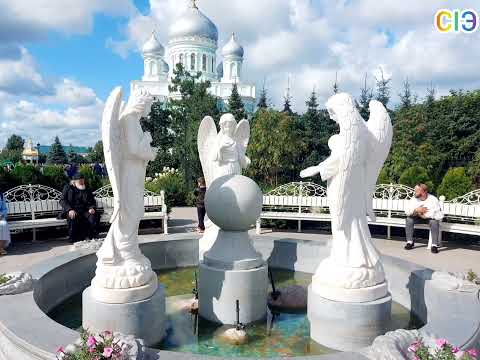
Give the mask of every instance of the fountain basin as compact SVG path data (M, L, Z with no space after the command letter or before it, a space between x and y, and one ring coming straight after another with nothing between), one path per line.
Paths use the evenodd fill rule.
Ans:
M23 294L0 297L0 359L55 359L54 352L57 348L74 342L78 337L78 333L50 319L46 314L59 305L88 286L94 274L96 258L92 251L78 250L49 260L27 270L35 280L34 290ZM480 304L478 292L471 293L445 290L432 279L433 270L385 255L382 259L389 282L389 291L395 301L408 309L426 325L420 330L421 334L432 333L439 337L447 338L450 342L462 347L472 347L478 343L480 336ZM309 273L313 273L320 261L328 255L327 241L308 241L260 237L255 242L255 246L272 267ZM198 237L194 235L179 234L169 236L167 240L150 239L141 244L142 252L152 261L152 269L171 269L198 265ZM310 359L367 359L366 351L328 354L303 357ZM185 354L167 351L161 351L145 347L144 351L154 358L183 359ZM204 356L191 354L190 359L205 359Z

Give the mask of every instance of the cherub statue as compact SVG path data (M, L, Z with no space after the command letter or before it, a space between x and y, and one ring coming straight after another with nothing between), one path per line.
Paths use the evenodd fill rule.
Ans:
M198 149L204 175L208 187L212 181L219 177L226 175L241 175L242 169L246 168L250 165L251 161L246 155L246 150L248 145L250 134L250 128L248 120L244 119L237 124L236 120L232 114L223 114L220 120L220 132L217 133L217 129L213 119L209 116L205 117L200 124L198 135Z
M327 194L331 217L333 241L330 257L322 262L313 278L313 287L329 286L334 288L355 289L371 287L385 282L384 270L379 260L378 252L372 243L366 215L375 220L372 204L372 198L378 176L390 149L393 131L389 115L384 106L379 101L371 101L370 106L370 118L368 123L364 121L356 108L353 98L344 92L330 98L326 105L331 118L340 125L340 133L329 138L330 157L317 166L310 167L300 173L302 178L310 177L320 173L322 180L327 181Z
M148 114L153 100L149 93L143 90L132 94L126 106L122 101L122 90L119 86L111 94L107 101L103 115L102 126L102 137L104 148L105 160L114 197L114 210L110 220L111 224L109 231L103 245L97 253L98 258L96 275L92 282L95 297L95 292L105 294L100 289L126 289L147 286L152 295L157 286L157 281L149 260L141 253L138 243L138 229L139 223L144 213L144 186L147 163L156 157L156 150L150 146L152 139L150 133L143 131L140 124L140 119Z
M217 133L217 128L212 117L208 116L203 119L199 128L197 142L199 155L207 187L217 178L227 175L241 175L242 169L246 168L250 165L251 161L246 155L246 151L250 136L250 126L248 120L244 119L237 124L236 120L232 114L223 114L220 120L220 132ZM204 235L200 240L199 251L201 260L203 257L203 253L209 250L215 241L218 231L218 227L209 221L207 221Z

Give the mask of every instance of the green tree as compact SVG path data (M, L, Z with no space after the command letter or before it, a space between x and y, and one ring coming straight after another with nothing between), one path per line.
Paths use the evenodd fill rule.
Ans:
M238 91L238 87L236 83L234 83L232 89L231 96L229 97L228 104L228 111L234 115L238 122L239 120L247 118L247 114L246 113L243 101Z
M412 106L414 101L414 97L412 93L410 84L408 78L406 78L403 84L403 91L399 95L401 101L400 106L404 108L408 108Z
M386 79L382 68L380 68L380 74L379 78L376 78L376 100L380 101L386 108L389 102L390 98L390 83L391 79Z
M267 90L264 85L260 93L259 102L258 100L257 108L260 109L267 109L268 107L268 99Z
M302 131L302 136L306 144L306 150L303 157L302 166L306 168L307 167L317 165L329 156L330 150L328 147L328 139L338 130L336 123L330 119L327 110L321 109L320 111L316 92L313 90L309 98L306 102L307 110L301 119Z
M257 116L251 130L251 137L249 146L247 152L252 160L252 164L247 170L247 174L260 183L270 186L274 186L298 178L298 164L300 164L300 158L306 147L294 117L289 115L285 112L281 112L273 110L264 110L262 109L257 112Z
M5 149L7 150L14 151L19 151L17 150L23 151L25 142L22 137L21 137L18 135L12 135L8 138Z
M430 191L433 191L434 185L426 169L420 166L412 166L404 171L400 176L399 183L408 186L413 187L419 183L423 183L427 185Z
M93 191L95 191L103 186L103 183L101 177L95 174L92 168L88 165L81 165L79 171L85 178L86 185Z
M67 163L67 156L63 147L58 137L59 136L56 136L54 142L51 147L47 156L47 163L50 164L55 164L62 165Z
M472 182L470 178L466 174L465 168L461 167L453 168L448 170L443 179L437 190L437 195L444 195L447 200L451 200L457 197L465 194L472 191Z
M186 184L188 188L193 187L194 179L198 178L202 173L201 165L199 159L196 139L200 122L207 115L217 118L219 113L216 98L208 93L211 82L201 80L201 73L193 74L185 70L182 64L177 64L172 81L172 85L169 87L170 91L178 94L178 97L171 100L168 104L168 108L171 114L172 122L172 130L175 135L175 139L173 151L174 156L178 159Z
M38 168L32 165L16 165L11 172L13 178L16 185L39 184L44 184L44 178L42 174Z
M104 155L103 146L103 142L100 140L95 144L93 148L91 148L87 156L87 158L88 162L93 163L97 162L99 163L103 163L105 162Z
M361 90L361 94L359 100L359 111L361 115L365 120L369 119L370 114L369 110L369 106L370 102L373 98L373 90L367 86L367 74L365 74L364 82L364 86Z
M9 150L5 149L0 152L0 162L9 161L15 164L21 161L22 159L22 150Z
M156 100L152 105L151 111L149 115L149 120L147 123L147 130L151 133L153 141L153 145L157 150L157 155L154 161L150 162L147 169L147 173L151 178L156 173L161 173L164 167L178 168L179 164L178 159L174 158L173 152L175 140L175 135L172 131L172 120L170 111L167 106L168 105Z
M67 160L69 164L83 164L87 162L87 160L77 153L76 153L72 144L70 144L69 149L67 155Z

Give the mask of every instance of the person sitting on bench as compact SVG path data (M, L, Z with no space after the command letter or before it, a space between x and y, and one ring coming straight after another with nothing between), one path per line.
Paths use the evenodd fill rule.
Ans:
M407 243L405 246L406 251L414 248L414 241L413 236L415 224L429 224L431 233L432 243L431 252L435 254L438 253L440 230L440 222L443 218L444 215L439 201L435 196L428 193L428 186L422 183L415 185L415 196L411 198L406 208L405 212L407 216L405 230Z
M70 243L73 243L84 240L87 235L91 239L97 238L97 230L98 218L96 208L96 201L91 190L86 187L84 175L76 174L70 184L65 186L61 203L64 215L67 219L68 223L69 235Z

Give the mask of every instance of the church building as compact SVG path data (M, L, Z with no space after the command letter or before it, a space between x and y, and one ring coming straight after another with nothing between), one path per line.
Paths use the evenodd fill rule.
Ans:
M168 90L173 75L173 71L178 63L183 64L185 69L194 73L201 72L201 79L211 81L210 93L218 98L222 107L227 108L233 85L236 83L247 112L253 113L256 105L256 86L242 82L243 74L242 69L244 61L244 49L239 43L235 34L231 35L229 41L221 48L222 61L218 62L217 58L218 44L218 30L216 26L198 7L195 0L193 0L186 12L174 22L169 31L168 45L166 50L158 40L154 31L142 49L144 61L144 74L141 80L132 81L131 86L132 92L140 88L145 88L154 96L161 101L178 96Z

